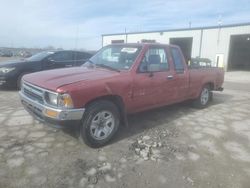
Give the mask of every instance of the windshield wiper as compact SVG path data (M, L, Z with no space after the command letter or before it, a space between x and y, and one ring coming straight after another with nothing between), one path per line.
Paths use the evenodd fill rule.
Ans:
M111 70L118 72L119 72L121 71L117 69L107 65L103 64L94 64L97 66Z
M92 60L89 60L89 58L86 62L86 63L85 63L81 66L86 66L87 65L87 66L91 66L92 68L97 66L95 64ZM89 64L88 65L87 64L88 61Z

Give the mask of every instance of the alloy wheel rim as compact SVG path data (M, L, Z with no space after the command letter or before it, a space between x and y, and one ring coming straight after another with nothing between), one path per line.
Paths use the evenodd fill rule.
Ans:
M206 88L205 87L202 91L201 96L201 103L202 105L206 105L209 99L209 90Z
M115 122L114 117L112 113L108 111L102 111L98 113L94 116L94 117L91 122L90 128L90 132L92 137L97 140L102 140L107 138L112 132L115 126Z

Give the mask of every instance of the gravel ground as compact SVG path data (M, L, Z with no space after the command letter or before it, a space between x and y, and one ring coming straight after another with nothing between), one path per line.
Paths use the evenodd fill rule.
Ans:
M184 187L209 187L246 188L250 187L250 100L250 82L245 82L226 80L224 92L215 92L213 102L208 108L201 110L191 108L189 104L184 103L141 113L129 117L129 128L122 127L112 143L100 149L92 149L78 142L74 129L60 130L54 129L36 121L22 108L16 91L0 91L0 187L28 187L91 187L110 188L163 187L179 188ZM246 74L250 79L250 73ZM239 76L242 74L236 72Z

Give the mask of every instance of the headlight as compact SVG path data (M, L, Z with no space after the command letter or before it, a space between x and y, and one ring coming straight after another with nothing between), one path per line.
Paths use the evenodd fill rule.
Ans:
M13 67L2 67L1 69L0 67L0 72L5 74L10 72L16 69Z
M68 108L73 108L73 102L70 95L68 94L62 94L58 96L58 106Z
M55 106L57 106L58 102L57 103L58 97L58 95L53 93L47 92L45 94L45 99L48 104Z
M70 95L68 94L58 94L47 92L45 94L45 99L48 104L55 106L66 108L73 108L73 102Z

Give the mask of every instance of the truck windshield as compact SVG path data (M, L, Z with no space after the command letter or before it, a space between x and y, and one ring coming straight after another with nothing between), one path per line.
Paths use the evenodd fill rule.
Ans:
M103 48L86 63L82 66L87 66L90 64L95 64L96 66L100 66L104 68L108 68L116 70L126 70L130 69L141 50L141 47L136 46L120 45L112 45Z
M29 61L40 61L46 57L50 55L54 54L54 52L50 52L46 51L47 52L41 52L34 55L26 59Z

